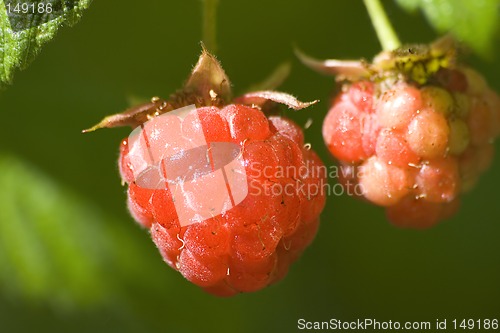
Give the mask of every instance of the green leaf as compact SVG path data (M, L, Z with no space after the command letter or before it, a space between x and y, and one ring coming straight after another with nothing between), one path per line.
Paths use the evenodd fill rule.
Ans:
M0 154L0 292L13 298L45 303L64 309L99 304L109 304L108 300L126 297L129 289L142 289L145 280L151 281L151 276L158 276L154 262L159 262L158 267L164 267L159 256L151 256L140 243L140 239L126 228L68 190L58 186L49 178L15 158ZM137 270L137 263L141 263L141 269ZM133 221L123 221L124 225ZM144 240L148 238L145 233Z
M495 38L498 38L499 26L499 12L500 0L399 0L395 0L406 10L413 11L420 8L433 26L441 33L450 32L458 39L462 41L479 53L485 55L490 55L493 50L492 47Z
M74 25L80 18L83 12L90 4L92 0L47 0L42 2L31 0L2 0L0 3L0 88L12 82L13 76L16 69L25 69L34 59L44 44L53 38L60 27Z

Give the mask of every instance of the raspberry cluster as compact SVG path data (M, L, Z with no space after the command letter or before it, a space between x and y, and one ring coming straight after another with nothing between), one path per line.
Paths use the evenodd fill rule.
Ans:
M482 76L470 68L458 67L451 69L443 68L422 84L406 79L398 79L390 82L364 79L344 84L340 93L336 98L324 122L323 137L330 151L340 162L343 167L351 167L354 171L344 173L342 181L345 186L359 185L364 198L373 203L385 207L389 220L396 225L404 227L421 228L429 227L450 216L458 209L458 202L460 194L471 189L491 163L493 152L492 142L500 134L500 100L497 94L489 88Z
M275 116L267 118L258 108L235 104L222 107L201 107L196 110L207 142L232 142L240 145L247 176L249 193L242 202L222 214L201 222L181 227L169 189L144 189L135 184L130 161L130 151L134 151L134 159L148 154L146 150L138 150L130 147L127 139L121 144L120 171L123 179L128 185L128 206L135 219L145 227L150 229L153 240L167 264L182 274L185 278L209 292L221 296L230 296L236 293L256 291L284 277L290 265L313 239L318 228L320 213L325 205L325 195L320 191L314 193L299 190L303 184L311 184L320 189L326 177L323 163L312 150L305 148L302 130L293 122L284 118ZM193 128L189 115L179 126L187 140L200 128ZM150 139L164 141L163 134ZM291 170L285 174L278 170Z

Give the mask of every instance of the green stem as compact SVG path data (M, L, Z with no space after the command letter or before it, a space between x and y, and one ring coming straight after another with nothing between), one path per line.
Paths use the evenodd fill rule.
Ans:
M210 53L215 53L217 48L216 41L216 21L217 7L219 0L203 0L203 25L202 32L203 36L202 39L205 46Z
M363 0L366 7L373 25L375 29L380 43L384 51L391 51L396 49L401 46L401 43L391 24L383 7L380 0Z

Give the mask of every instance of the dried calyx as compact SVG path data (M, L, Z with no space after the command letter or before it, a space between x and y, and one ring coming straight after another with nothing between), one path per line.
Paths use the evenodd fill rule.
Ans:
M371 63L365 60L338 60L334 59L322 60L314 59L296 48L296 53L299 59L307 66L321 73L335 75L337 81L358 81L364 79L374 82L389 81L402 81L411 82L422 85L430 82L439 71L449 69L456 66L457 43L450 36L446 36L429 45L422 44L412 45L405 45L393 51L384 51L378 54Z
M100 123L83 131L83 133L92 132L98 129L125 126L136 127L155 117L178 108L193 104L197 107L212 106L222 107L229 104L233 101L230 81L217 59L204 48L197 63L182 89L171 95L169 99L164 99L157 97L153 97L150 102L132 107L123 112L106 117ZM295 110L300 110L318 102L319 101L302 102L293 96L285 93L272 90L264 90L244 94L234 99L235 103L254 106L267 110L275 108L278 103Z

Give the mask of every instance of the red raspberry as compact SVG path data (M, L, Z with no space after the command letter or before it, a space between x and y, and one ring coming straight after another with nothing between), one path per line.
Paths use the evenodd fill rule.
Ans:
M304 142L303 130L292 121L278 116L267 117L260 109L272 102L280 102L297 109L308 106L283 93L269 92L251 93L236 99L236 103L228 103L229 82L215 58L204 52L184 89L167 101L155 99L151 103L107 119L101 126L109 127L125 123L124 116L134 126L144 124L144 130L139 135L149 134L146 147L141 140L125 139L121 144L119 167L123 181L128 184L128 206L133 217L143 226L150 229L151 235L166 263L190 281L215 295L230 296L240 292L252 292L263 288L283 278L292 262L296 260L313 239L318 228L320 214L326 202L323 188L327 172L320 159ZM134 176L134 160L146 161L150 159L151 147L158 145L171 154L180 154L180 161L188 157L187 152L201 134L205 137L207 145L223 142L234 143L239 149L249 191L242 201L201 222L185 224L181 223L170 187L150 188L141 187ZM195 108L181 120L162 120L183 134L172 144L172 132L164 131L162 126L144 122L174 109L191 103L197 104ZM188 203L191 209L201 204L194 195ZM226 177L239 177L241 174L228 172ZM215 192L205 194L209 198L219 195ZM196 160L186 165L186 169L193 167ZM203 178L199 178L198 183L203 184Z
M473 186L482 172L490 165L493 151L492 142L500 133L500 104L498 95L489 88L482 76L472 69L456 64L454 50L443 48L448 43L437 43L427 47L414 48L410 47L379 55L372 64L336 61L319 62L300 54L306 64L322 71L334 72L342 83L341 92L336 97L323 123L323 137L332 155L338 159L343 168L351 168L346 179L345 175L340 180L348 193L353 194L352 187L357 184L361 186L364 197L375 204L386 207L388 217L395 225L417 228L429 227L450 216L458 209L458 196Z

